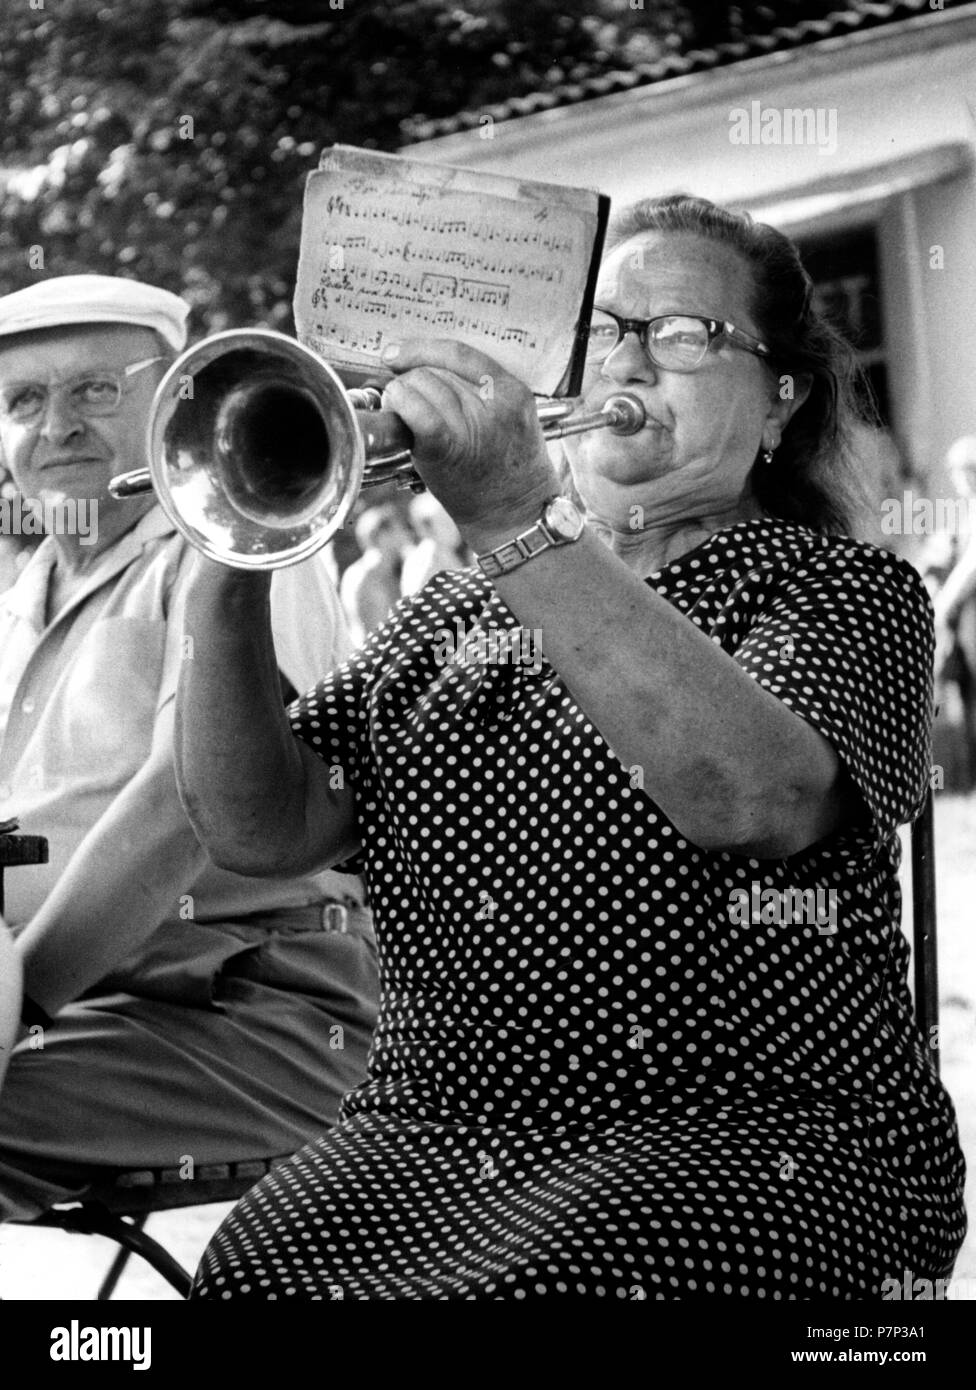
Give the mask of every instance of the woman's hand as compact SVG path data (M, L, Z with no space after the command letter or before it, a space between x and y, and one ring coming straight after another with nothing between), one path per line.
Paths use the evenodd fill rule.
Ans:
M501 543L536 522L545 500L560 489L538 421L534 398L528 388L482 352L453 342L409 340L384 352L384 363L398 375L384 391L384 406L398 413L416 438L413 453L418 473L455 522L467 543L477 552Z

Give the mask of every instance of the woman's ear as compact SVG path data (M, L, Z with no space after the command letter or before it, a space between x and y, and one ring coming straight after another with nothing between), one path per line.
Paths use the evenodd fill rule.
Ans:
M771 408L767 418L770 428L781 434L795 411L802 405L809 395L813 384L813 377L811 373L792 373L784 372L777 378L771 402Z

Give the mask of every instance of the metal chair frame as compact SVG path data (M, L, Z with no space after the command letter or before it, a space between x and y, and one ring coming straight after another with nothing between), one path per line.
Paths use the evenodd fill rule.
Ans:
M921 811L911 827L911 877L913 937L914 1000L916 1020L931 1053L936 1072L940 1069L938 1038L939 1009L934 818L932 787L927 790Z
M201 1166L190 1179L178 1169L122 1170L95 1185L73 1202L58 1204L33 1220L18 1223L106 1237L120 1246L99 1287L96 1301L110 1300L131 1254L138 1254L185 1299L189 1293L193 1278L163 1246L143 1229L149 1216L162 1211L237 1200L286 1156L227 1164Z

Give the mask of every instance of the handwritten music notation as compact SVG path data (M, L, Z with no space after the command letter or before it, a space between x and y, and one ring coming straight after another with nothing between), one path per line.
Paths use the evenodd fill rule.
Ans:
M391 329L409 323L411 335L416 335L419 328L428 329L431 337L464 337L478 335L498 345L514 345L536 352L540 341L538 334L517 325L499 324L484 316L409 300L409 311L405 314L395 298L364 298L338 290L332 291L313 292L313 306L327 305L332 311L355 310L364 321L352 327L330 326L327 314L313 319L310 325L315 336L321 343L333 338L340 346L379 354L385 341L395 341L398 335Z
M572 350L597 228L597 194L480 174L337 146L324 155L320 169L308 177L295 308L299 339L339 364L374 366L385 344L411 337L451 337L479 348L538 391L551 394L565 374Z
M429 236L466 237L474 241L495 242L525 249L532 248L558 255L573 251L574 237L558 230L540 230L536 227L502 226L483 219L439 215L434 211L417 211L409 207L390 206L386 202L370 204L366 201L369 195L384 194L379 184L367 185L360 182L359 199L351 200L345 195L337 194L327 198L325 213L333 220L350 219L358 224L378 222L394 227L415 230Z
M346 235L337 242L331 242L323 234L322 249L325 261L337 245L350 254L362 252L367 255L370 268L387 259L406 265L442 265L461 272L536 280L548 284L563 284L566 272L564 267L552 261L542 264L530 265L515 257L456 247L417 245L411 241L388 241L363 234Z
M367 265L356 265L345 269L328 267L322 274L321 282L312 294L312 306L327 304L333 297L329 292L345 293L351 296L360 293L373 298L393 299L425 305L440 299L507 307L511 294L511 288L503 282L483 282L430 272L413 275L377 270Z

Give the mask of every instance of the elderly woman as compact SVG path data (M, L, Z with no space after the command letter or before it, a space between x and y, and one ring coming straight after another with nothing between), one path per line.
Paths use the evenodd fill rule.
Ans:
M281 715L267 623L266 578L201 564L188 614L196 655L182 673L180 754L181 785L198 832L220 865L256 875L354 862L367 872L381 956L382 1004L367 1082L346 1097L339 1126L262 1181L224 1222L201 1262L196 1293L213 1298L480 1299L720 1295L879 1297L885 1279L948 1274L964 1235L963 1170L952 1108L912 1019L899 914L896 828L916 811L926 789L932 642L930 606L914 570L851 538L844 465L849 373L841 346L816 314L796 249L779 233L692 197L642 202L617 220L599 282L584 398L590 408L625 388L648 412L638 435L581 435L570 451L575 503L552 468L528 391L477 352L452 344L400 345L386 399L416 434L416 465L479 559L478 569L440 575L407 600L345 667ZM490 633L522 629L541 638L542 661L444 659L444 630L465 635L472 653L491 651Z

